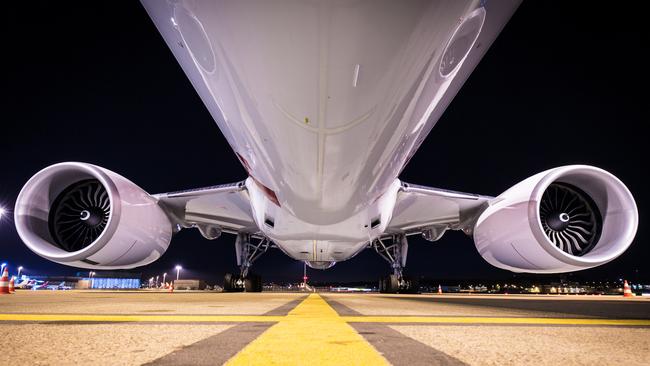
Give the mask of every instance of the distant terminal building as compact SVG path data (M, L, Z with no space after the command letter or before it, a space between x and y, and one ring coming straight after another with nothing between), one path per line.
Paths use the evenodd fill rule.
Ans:
M116 271L117 272L93 272L92 277L89 272L78 272L76 276L80 277L78 282L76 288L84 289L139 289L141 286L141 273L137 273Z
M174 283L174 288L178 290L202 290L206 289L206 285L205 281L196 279L186 279L184 280L176 280L172 283Z
M76 288L76 284L80 278L72 276L59 276L37 275L22 275L19 281L30 280L36 280L46 282L51 285L62 283Z

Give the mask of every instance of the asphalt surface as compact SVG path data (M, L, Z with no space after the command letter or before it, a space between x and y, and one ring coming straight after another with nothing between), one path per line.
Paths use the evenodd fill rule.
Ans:
M650 365L650 299L597 296L538 296L398 295L325 293L308 295L299 293L213 293L209 292L19 291L12 295L0 296L0 329L9 351L0 353L0 362L15 365L55 365L82 364L105 365L198 365L303 364L486 365L552 365L559 364L609 365L613 364Z

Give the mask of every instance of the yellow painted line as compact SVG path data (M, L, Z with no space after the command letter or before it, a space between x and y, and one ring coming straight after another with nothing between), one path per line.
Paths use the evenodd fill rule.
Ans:
M14 313L10 314L0 314L0 321L58 321L81 322L191 322L277 322L284 318L283 316L257 316L235 315L103 315L81 314L25 314Z
M226 363L230 366L241 365L307 365L316 362L320 365L388 365L388 361L376 350L341 317L317 294L311 294L285 317L262 334Z
M611 325L628 326L632 325L637 326L650 326L650 320L622 319L604 319L564 318L533 318L519 317L515 318L499 317L437 317L415 316L346 316L341 318L346 322L355 323L430 323L432 324L441 323L483 324L527 324L550 325Z
M527 324L550 325L589 325L650 326L650 320L627 319L571 318L489 317L441 317L419 316L347 316L341 317L336 315L338 321L353 323L438 323L443 324L447 323L476 324ZM183 322L187 323L198 322L280 322L297 318L293 311L286 316L242 315L105 315L83 314L41 314L19 313L0 314L0 321L51 321L82 322ZM313 313L307 315L311 318L331 318L333 314L337 314L321 299L319 300L328 307L320 306L320 310L325 310L323 314L317 315ZM305 319L300 315L297 319Z

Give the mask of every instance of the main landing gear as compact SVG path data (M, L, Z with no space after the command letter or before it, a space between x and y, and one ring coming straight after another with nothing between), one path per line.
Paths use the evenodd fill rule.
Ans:
M245 233L239 233L237 237L235 245L237 260L237 264L240 268L240 275L235 275L227 272L224 277L224 292L262 292L262 280L260 276L251 273L250 268L255 260L265 253L271 245L271 241L266 238L254 238Z
M371 245L379 255L391 264L393 273L379 280L379 291L382 293L409 293L414 294L419 293L419 284L416 278L409 278L403 275L403 268L405 267L408 249L408 243L405 235L401 234L382 238L378 238L373 241Z

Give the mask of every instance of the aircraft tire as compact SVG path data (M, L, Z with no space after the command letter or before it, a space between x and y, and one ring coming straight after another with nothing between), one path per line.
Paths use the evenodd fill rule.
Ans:
M260 276L252 274L248 274L250 275L244 280L245 286L245 292L262 292L262 281Z
M399 290L399 279L397 275L393 274L390 274L386 280L386 292L389 293L397 293Z
M419 288L419 282L417 278L413 277L409 277L405 279L408 284L406 288L401 290L400 292L406 294L418 294L420 293Z
M224 276L224 280L223 291L226 292L233 292L233 275L230 273L226 273Z

